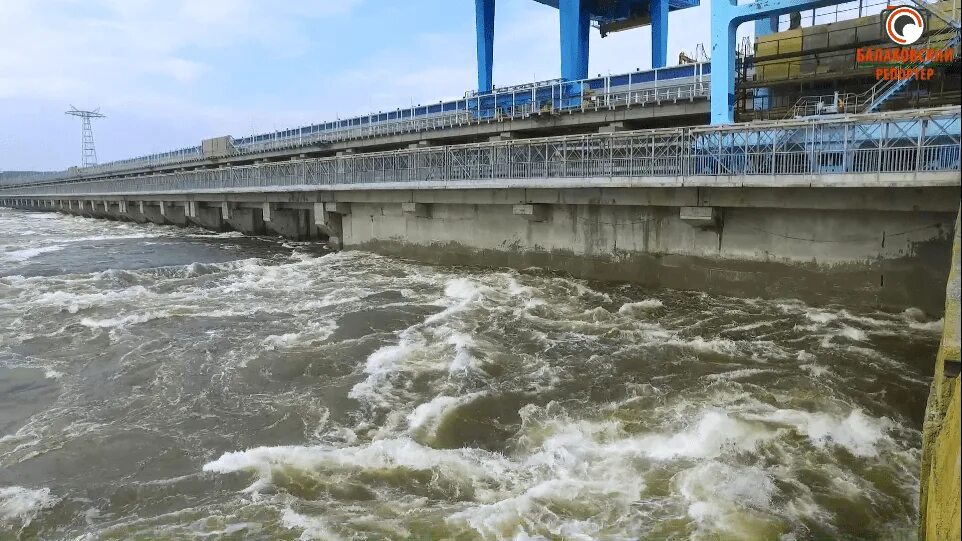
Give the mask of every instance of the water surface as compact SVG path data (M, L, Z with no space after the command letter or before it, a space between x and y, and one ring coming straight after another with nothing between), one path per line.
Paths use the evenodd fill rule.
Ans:
M0 209L0 539L702 539L707 540L914 539L921 421L940 327L914 310L894 314L781 300L744 299L570 279L539 272L429 266L360 252L326 253L303 243Z

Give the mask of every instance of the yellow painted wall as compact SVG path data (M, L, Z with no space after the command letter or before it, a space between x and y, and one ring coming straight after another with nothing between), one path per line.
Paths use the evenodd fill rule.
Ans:
M957 218L950 274L946 289L946 300L943 333L928 401L923 431L923 451L921 475L920 512L920 538L926 541L956 541L960 539L960 506L962 502L960 495L960 434L962 423L960 412L960 392L959 377L951 378L945 376L944 368L945 362L960 359L960 322L962 283L962 271L960 267L960 218L962 214L962 208Z

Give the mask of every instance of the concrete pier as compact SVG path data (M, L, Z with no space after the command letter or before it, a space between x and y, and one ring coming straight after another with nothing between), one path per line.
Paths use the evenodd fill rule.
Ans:
M922 438L922 462L920 480L920 505L919 538L927 540L960 539L960 503L960 484L962 477L960 470L960 425L962 421L959 380L960 370L960 321L962 317L962 269L960 265L960 215L956 219L951 268L945 290L945 305L943 333L937 357L927 405Z
M946 276L960 187L948 178L917 186L838 187L826 186L773 187L689 186L546 188L401 189L397 188L247 193L194 193L183 199L151 195L125 201L126 213L119 213L120 203L112 197L105 213L102 200L61 197L75 213L101 218L108 217L175 225L195 225L217 231L231 229L254 235L277 235L293 239L325 242L334 249L359 249L441 264L539 268L587 278L631 281L649 285L747 296L799 298L814 303L841 302L899 309L918 307L933 315L942 313L944 296L929 286ZM32 198L19 208L51 210L46 198Z

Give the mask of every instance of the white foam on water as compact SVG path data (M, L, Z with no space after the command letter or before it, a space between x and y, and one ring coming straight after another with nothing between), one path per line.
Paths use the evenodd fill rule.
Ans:
M280 335L269 335L262 340L262 344L268 349L285 349L293 347L301 342L301 337L300 333L287 333Z
M731 380L736 380L764 373L770 373L774 370L751 368L747 368L743 369L738 369L725 372L706 375L707 379L714 381Z
M688 504L687 513L697 524L695 539L711 539L723 532L741 539L771 538L764 535L775 518L770 512L773 498L777 491L774 481L768 473L756 467L741 467L710 460L678 473L673 480L676 489Z
M325 469L339 471L368 471L402 469L421 471L434 471L451 479L463 479L483 484L498 483L510 469L510 463L503 457L495 453L472 448L450 449L436 449L425 446L405 436L376 440L366 445L347 447L315 446L291 446L259 447L245 451L229 452L203 466L203 472L224 473L246 471L257 474L260 482L269 484L272 480L272 473L275 468L292 468L307 472Z
M19 523L20 527L25 527L43 511L57 505L62 500L51 494L49 488L32 489L19 486L0 487L0 521Z
M855 341L865 341L867 338L867 334L862 330L851 327L846 325L842 327L842 329L838 331L838 335L848 338Z
M150 313L133 314L121 317L100 319L90 318L81 318L80 324L90 328L99 329L106 329L121 328L146 322L151 320L165 317L163 313L149 312Z
M57 290L43 292L29 301L32 305L53 307L73 314L85 309L102 306L118 306L136 299L144 299L156 296L144 286L138 285L123 289L88 293Z
M813 363L810 363L799 365L799 368L811 374L814 378L819 378L827 374L831 373L831 370L827 367L819 365Z
M643 314L650 310L663 307L664 305L662 301L658 299L651 298L636 302L631 302L625 303L619 308L618 313L625 315L634 315Z
M458 407L486 395L486 392L475 392L459 396L453 396L439 395L430 400L415 407L406 417L410 432L415 432L425 431L431 438L446 415Z
M58 239L57 242L71 243L88 242L111 240L125 240L134 239L157 238L160 236L155 233L145 233L136 233L112 235L99 235Z
M632 444L637 446L640 453L653 459L666 460L681 458L691 458L704 459L717 457L734 449L745 451L754 451L758 444L775 436L773 432L741 420L722 410L708 410L701 413L693 424L678 432L646 435L637 438Z
M478 361L471 352L477 346L470 335L463 333L453 333L447 339L447 343L455 348L455 354L448 368L449 373L453 374L458 373L462 373L477 368Z
M944 319L940 318L941 319L926 322L912 321L908 323L909 327L913 329L930 333L939 333L942 331L944 324Z
M812 309L804 311L803 315L812 322L822 324L826 324L837 320L839 316L836 314L821 310Z
M799 434L807 437L811 444L818 448L842 447L855 456L866 458L878 456L880 444L892 442L889 432L894 428L894 423L886 417L876 418L868 416L861 409L854 409L845 416L832 415L824 412L813 413L799 410L785 409L778 409L767 413L745 414L746 417L791 427Z
M23 262L43 254L55 252L63 250L65 246L57 245L48 246L31 248L25 248L9 251L2 253L3 258L9 261L18 262Z
M327 541L337 541L343 538L332 531L330 526L323 518L316 516L309 516L295 512L289 508L285 508L281 517L281 523L283 527L290 529L298 529L302 531L299 540L304 541L320 540Z
M309 345L327 340L337 329L337 325L334 320L310 321L301 332L296 332L286 333L279 335L268 335L261 342L264 348L269 350L288 349L300 346Z
M365 379L353 386L348 395L351 398L379 405L388 405L383 395L390 387L389 376L395 372L397 366L408 356L417 351L423 344L403 333L397 345L384 346L368 356L365 363L364 372L368 375Z
M448 523L469 528L486 539L509 540L545 540L555 538L590 541L598 538L604 525L601 521L566 517L555 512L556 507L571 506L593 507L592 502L605 501L612 508L627 511L629 505L643 490L644 484L638 478L618 481L607 479L596 481L570 478L566 479L552 479L535 484L520 494L492 503L473 507L453 514L446 519ZM617 520L617 511L606 519ZM620 499L619 506L610 500ZM539 534L538 529L552 537Z

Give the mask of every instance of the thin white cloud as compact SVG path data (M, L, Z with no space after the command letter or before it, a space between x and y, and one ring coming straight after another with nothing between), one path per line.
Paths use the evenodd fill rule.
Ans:
M399 27L394 35L370 36L380 45L365 55L353 50L330 62L317 50L327 20L364 29L362 17L387 16L382 9L359 10L360 0L128 0L2 0L0 55L0 168L59 168L76 162L79 127L61 113L69 102L81 107L102 106L110 117L95 128L101 161L196 144L203 137L227 134L241 135L293 126L460 96L476 84L473 1L451 2L455 24ZM498 0L495 40L495 84L506 85L558 77L559 70L558 11L529 0ZM589 73L617 73L650 66L649 30L638 29L602 37L592 29ZM220 58L242 59L256 51L262 58L301 59L324 69L290 72L290 82L299 82L301 91L288 90L282 77L276 93L245 94L246 75L231 74ZM708 42L708 5L672 14L668 62L672 64L681 50L692 51L698 42ZM231 95L230 106L217 98Z

